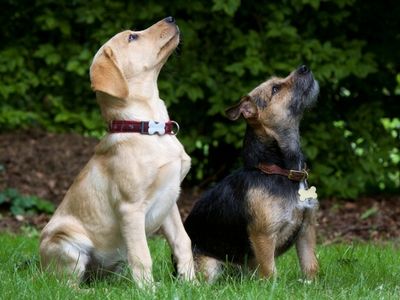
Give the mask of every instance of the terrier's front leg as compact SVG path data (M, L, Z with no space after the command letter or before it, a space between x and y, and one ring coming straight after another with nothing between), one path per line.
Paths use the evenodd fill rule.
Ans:
M250 232L250 240L255 254L256 262L260 267L260 272L263 277L270 278L276 275L275 259L275 255L276 239L275 235L268 235L263 232Z
M317 273L319 268L317 259L315 254L316 240L316 233L315 226L316 220L315 213L316 212L312 211L306 214L305 222L302 229L299 234L298 239L296 242L296 248L301 268L303 273L307 279L314 279Z

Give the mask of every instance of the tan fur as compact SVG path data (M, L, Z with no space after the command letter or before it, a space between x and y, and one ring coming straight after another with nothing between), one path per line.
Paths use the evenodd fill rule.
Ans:
M249 212L252 217L251 223L249 227L249 231L254 232L262 232L267 235L271 235L279 229L275 226L280 219L282 214L281 209L276 203L274 197L266 195L265 191L258 189L253 189L247 192Z
M288 110L286 109L289 105L293 90L292 86L293 84L293 74L292 74L285 78L280 78L274 77L263 83L253 90L249 95L251 97L260 99L264 99L266 105L268 109L259 110L257 119L252 122L249 119L249 124L252 124L256 130L257 134L261 137L267 134L275 138L279 143L281 138L274 130L274 125L279 123L279 128L291 128L295 127L297 120L287 116ZM280 92L275 96L272 102L270 92L273 85L280 85Z
M195 260L196 270L203 276L206 281L206 282L211 283L215 282L219 275L220 275L222 267L222 262L214 258L208 256L202 255L195 255Z
M252 267L259 270L260 274L264 277L269 278L276 274L275 260L274 260L279 228L276 226L282 217L283 213L272 197L265 194L265 192L258 189L253 189L248 192L249 214L252 216L251 223L248 228L249 236L254 252L255 260Z
M147 236L161 228L165 234L178 264L178 273L186 279L194 279L193 261L190 240L183 227L176 203L180 190L180 184L190 169L190 158L175 136L150 136L137 133L106 134L97 146L93 156L74 181L50 221L42 231L40 246L41 261L44 268L53 268L59 273L66 272L82 278L89 263L104 269L113 269L120 259L128 259L134 280L141 286L152 281L152 262L147 243ZM169 121L169 117L164 103L159 97L157 85L157 76L168 57L179 43L179 32L176 25L162 20L144 31L124 31L117 34L103 45L95 56L90 71L92 87L96 94L103 116L107 122L113 119ZM131 33L138 33L138 39L128 43L128 38Z
M300 232L298 240L296 242L296 248L302 272L308 279L313 279L317 274L319 269L318 262L315 254L316 240L316 215L315 211L310 211L306 213L305 220L307 222L303 228Z
M263 277L269 278L276 274L275 260L275 256L276 236L272 234L270 235L264 233L264 232L255 231L249 233L249 237L253 247L254 251L255 258L257 263L260 267L259 271Z
M91 86L94 91L100 91L108 94L117 98L123 99L127 97L129 92L128 88L127 83L120 69L117 64L112 48L106 46L97 58L96 64L92 64L91 75Z
M276 274L275 262L276 250L283 246L284 242L295 233L296 228L302 227L296 245L302 271L309 278L313 278L316 274L318 270L318 263L315 254L315 246L316 242L315 235L315 211L306 211L303 217L303 212L300 207L293 209L289 215L279 203L283 203L284 199L275 198L266 194L264 190L253 189L248 192L248 199L249 213L251 217L251 222L248 228L249 236L255 255L255 261L252 267L259 268L261 275L268 278ZM290 226L284 226L282 229L282 224L290 224Z
M315 227L316 221L316 209L308 210L303 214L301 207L295 208L290 216L284 214L280 207L271 207L272 203L276 203L280 201L262 201L262 195L254 195L255 191L252 191L253 195L248 196L252 203L250 206L253 213L254 223L260 228L264 228L268 237L274 236L270 232L277 232L277 228L273 228L274 221L281 222L286 218L288 223L291 224L279 232L275 237L274 243L277 248L281 247L284 241L293 234L295 228L303 222L301 231L296 242L296 247L302 271L305 276L309 279L313 279L316 275L318 271L318 262L315 255L316 239ZM286 115L288 111L289 102L292 97L294 72L285 78L280 78L274 77L263 83L253 90L249 95L252 99L256 98L265 100L267 109L258 109L254 106L254 117L247 120L255 130L259 138L266 136L272 136L281 145L285 144L289 149L293 146L286 141L282 141L280 135L275 132L274 125L279 124L279 128L293 128L298 127L298 119L291 118ZM257 252L263 253L263 245L252 241L256 256L256 260L261 266L261 272L264 276L263 265L269 262L263 262L257 259ZM274 85L280 85L279 93L275 95L273 101L271 101L271 90ZM286 140L291 141L291 136L285 136ZM267 268L266 277L271 276ZM266 220L270 220L268 224L265 224ZM249 228L250 232L255 229ZM291 132L298 135L298 132Z
M308 204L299 200L298 196L292 196L294 199L286 199L284 195L281 197L269 195L265 188L254 188L247 191L246 198L250 223L247 229L255 257L251 262L251 267L257 268L263 277L271 277L276 273L275 264L275 257L286 251L288 245L295 240L301 269L306 278L310 279L314 278L318 271L318 262L315 254L316 240L316 232L315 234L317 204ZM229 119L236 120L242 115L251 127L258 139L264 142L270 140L276 141L281 151L293 153L300 150L299 137L299 125L301 114L295 117L291 115L292 102L296 92L296 81L300 76L297 69L285 78L273 77L258 86L254 89L237 104L230 108L226 112ZM318 84L313 80L309 93L309 99L315 99L319 90ZM273 93L274 87L280 87Z

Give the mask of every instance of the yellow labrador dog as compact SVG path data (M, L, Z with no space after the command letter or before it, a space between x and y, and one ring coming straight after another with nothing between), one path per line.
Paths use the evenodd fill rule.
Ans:
M115 271L119 261L126 259L131 267L134 280L141 286L152 281L152 262L146 237L161 228L167 239L177 263L179 275L187 279L194 279L194 274L191 242L183 227L176 202L180 191L180 184L190 169L190 158L174 134L175 122L170 122L165 104L159 97L157 78L162 67L179 42L179 30L173 17L167 17L143 31L124 31L117 34L105 43L98 51L93 60L90 70L91 83L104 118L110 125L110 132L97 145L93 156L74 181L57 210L42 232L40 244L41 263L44 268L52 268L58 273L75 274L81 280L85 278L89 271L98 270Z

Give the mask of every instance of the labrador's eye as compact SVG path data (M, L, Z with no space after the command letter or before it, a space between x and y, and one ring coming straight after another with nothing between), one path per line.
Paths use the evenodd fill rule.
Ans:
M138 39L139 35L138 37L138 34L133 33L131 34L130 34L128 38L128 42L131 42Z
M280 88L280 86L278 85L274 85L272 88L272 96L279 92Z

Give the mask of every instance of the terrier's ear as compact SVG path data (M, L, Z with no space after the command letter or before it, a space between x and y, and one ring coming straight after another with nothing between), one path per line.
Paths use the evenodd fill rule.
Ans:
M90 72L91 86L93 91L100 91L108 94L115 97L124 99L128 97L129 92L128 87L126 80L118 66L115 56L112 49L108 46L105 46L102 52L96 57L92 64L90 68Z
M244 96L238 104L232 107L228 108L225 112L227 116L230 120L237 120L242 114L245 119L253 118L257 116L257 108L252 99L250 96Z

